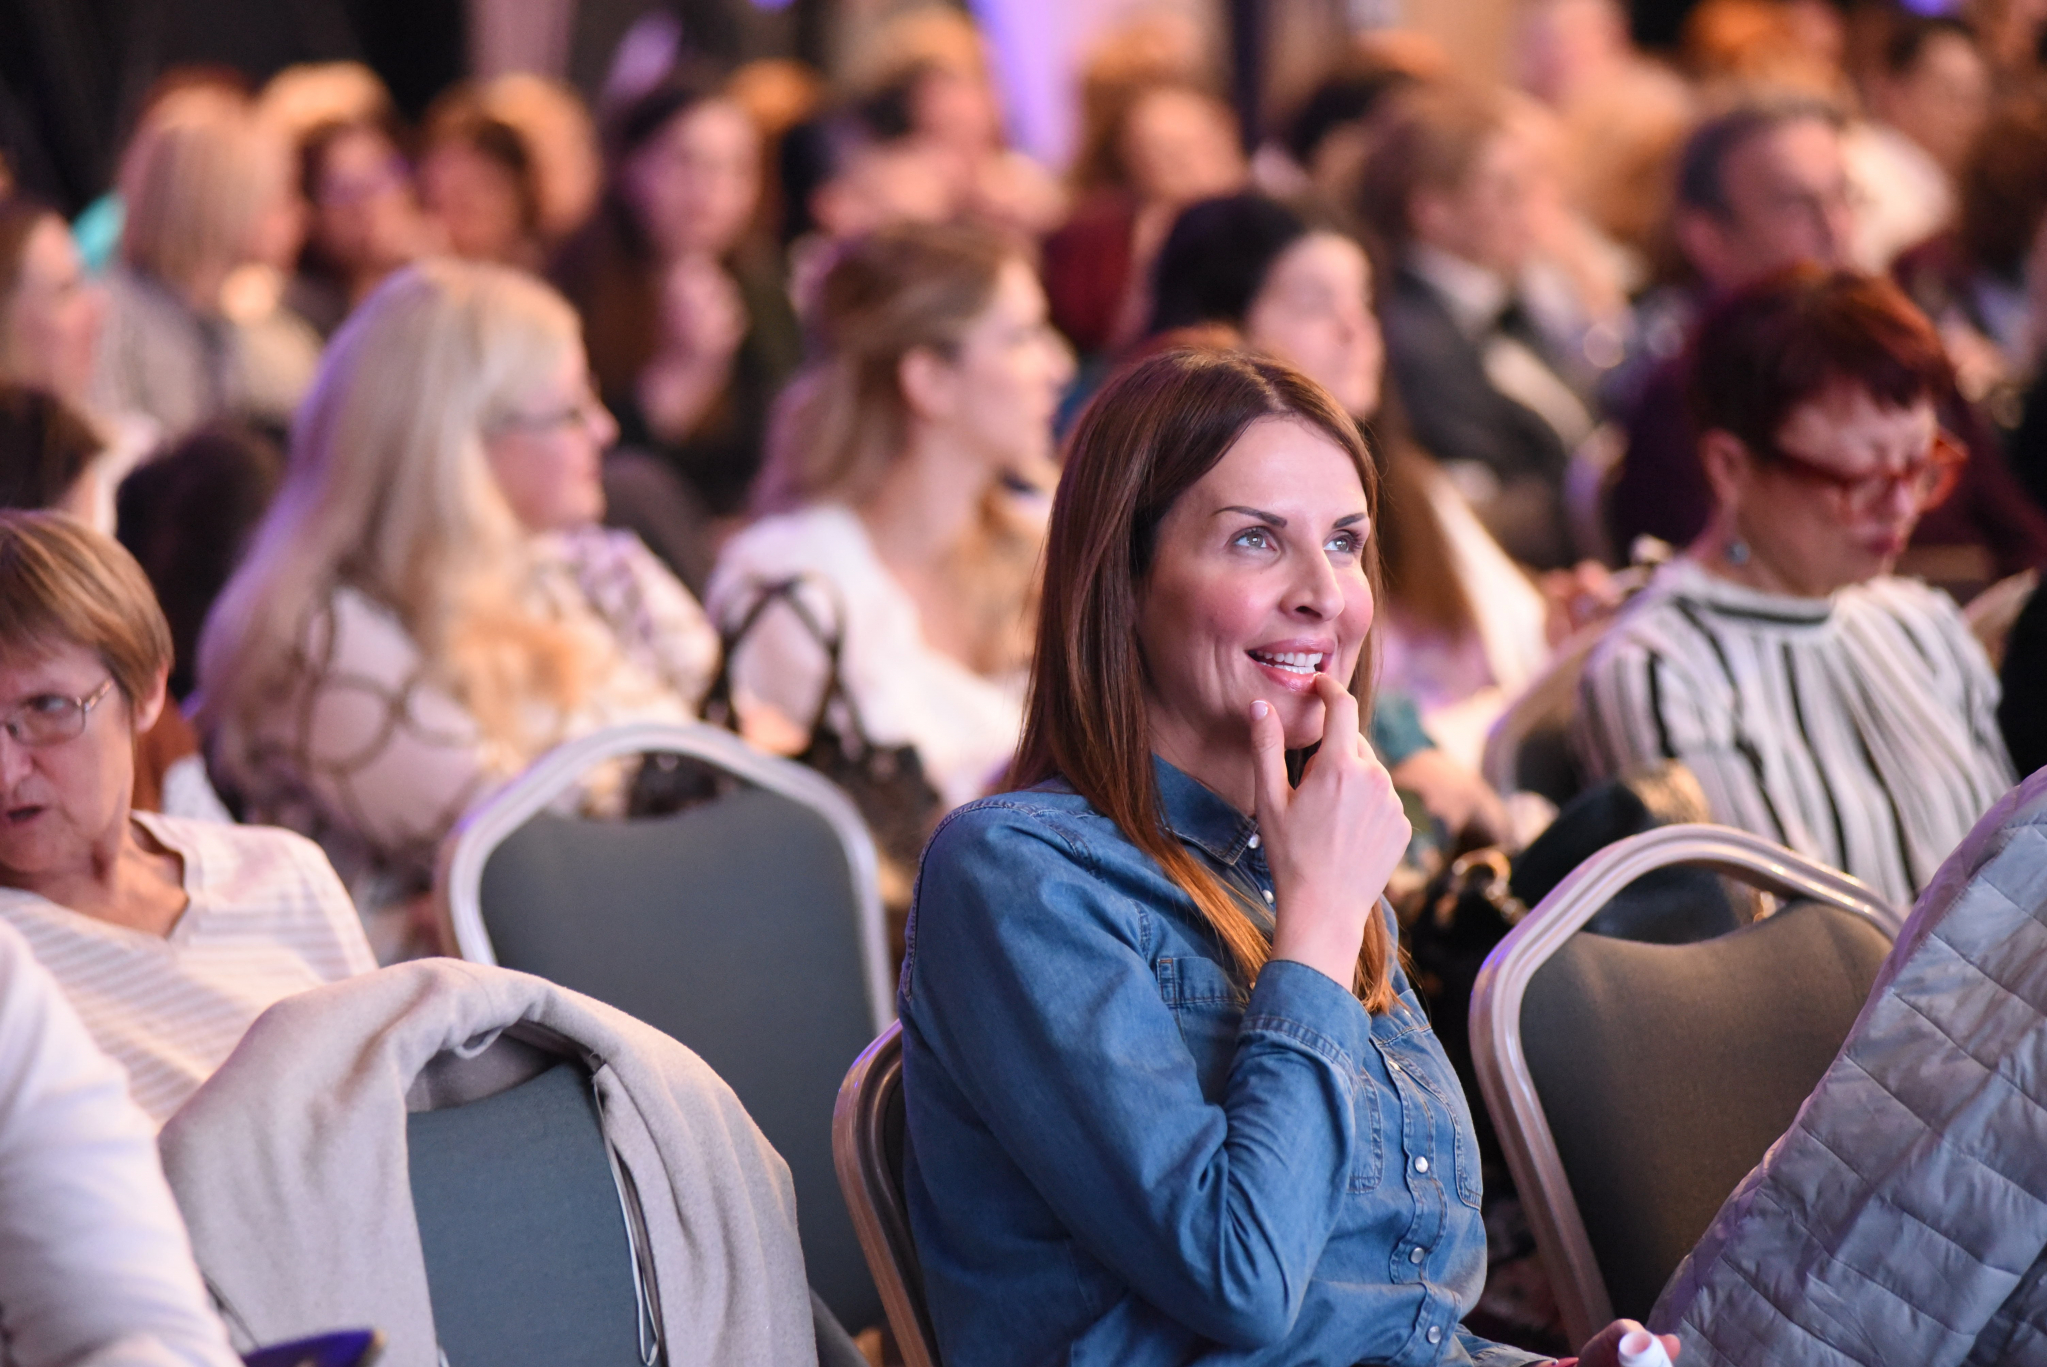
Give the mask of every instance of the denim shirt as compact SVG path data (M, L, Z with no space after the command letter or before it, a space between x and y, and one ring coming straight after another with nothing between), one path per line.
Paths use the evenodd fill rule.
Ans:
M940 827L922 863L900 993L907 1117L907 1205L942 1357L962 1366L1262 1364L1283 1367L1476 1363L1496 1367L1547 1360L1477 1339L1459 1324L1480 1294L1487 1261L1476 1144L1461 1088L1404 975L1395 968L1396 1008L1375 1018L1346 987L1300 962L1271 961L1247 993L1191 900L1109 820L1057 782L958 808ZM1254 907L1272 903L1272 880L1253 822L1176 768L1155 762L1169 829Z

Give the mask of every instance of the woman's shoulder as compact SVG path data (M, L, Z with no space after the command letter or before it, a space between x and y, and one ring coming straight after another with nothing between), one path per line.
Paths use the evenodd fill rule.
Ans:
M926 848L924 868L947 868L1022 856L1026 850L1042 850L1048 858L1062 854L1075 862L1090 862L1104 839L1123 840L1118 829L1087 800L1063 782L1055 780L1035 787L995 794L956 807L941 820Z
M841 592L855 597L881 590L886 573L876 556L872 541L856 513L843 505L822 503L760 518L734 534L720 551L705 597L715 610L728 606L745 585L805 574L832 582Z

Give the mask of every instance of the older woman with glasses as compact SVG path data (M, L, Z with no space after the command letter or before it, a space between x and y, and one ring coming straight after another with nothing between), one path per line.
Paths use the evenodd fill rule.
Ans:
M1717 510L1704 533L1626 609L1587 663L1577 720L1579 747L1592 772L1606 776L1661 757L1682 760L1700 776L1717 820L1764 835L1860 877L1899 903L1911 903L1958 841L2014 780L1996 722L1999 683L1950 597L1890 573L1921 515L1952 491L1965 456L1937 424L1936 410L1952 389L1952 373L1935 330L1890 283L1807 267L1773 276L1730 298L1706 319L1696 340L1692 403Z
M256 1016L280 998L374 967L356 913L331 866L312 843L283 831L134 811L135 739L164 708L171 651L170 632L139 566L116 542L58 513L0 511L0 917L20 932L61 986L98 1045L125 1067L133 1098L160 1123L223 1061Z

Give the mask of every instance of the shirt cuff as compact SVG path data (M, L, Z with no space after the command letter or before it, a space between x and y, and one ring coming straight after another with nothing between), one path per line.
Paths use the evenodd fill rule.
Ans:
M1360 1067L1370 1028L1370 1016L1352 991L1313 967L1292 960L1270 960L1260 972L1239 1031L1276 1033L1297 1041L1349 1075Z

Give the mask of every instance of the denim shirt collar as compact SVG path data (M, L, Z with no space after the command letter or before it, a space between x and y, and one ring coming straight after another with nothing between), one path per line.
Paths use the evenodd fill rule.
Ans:
M1166 826L1178 839L1198 846L1218 862L1235 867L1257 832L1255 819L1241 813L1213 791L1162 758L1153 755L1155 778Z

